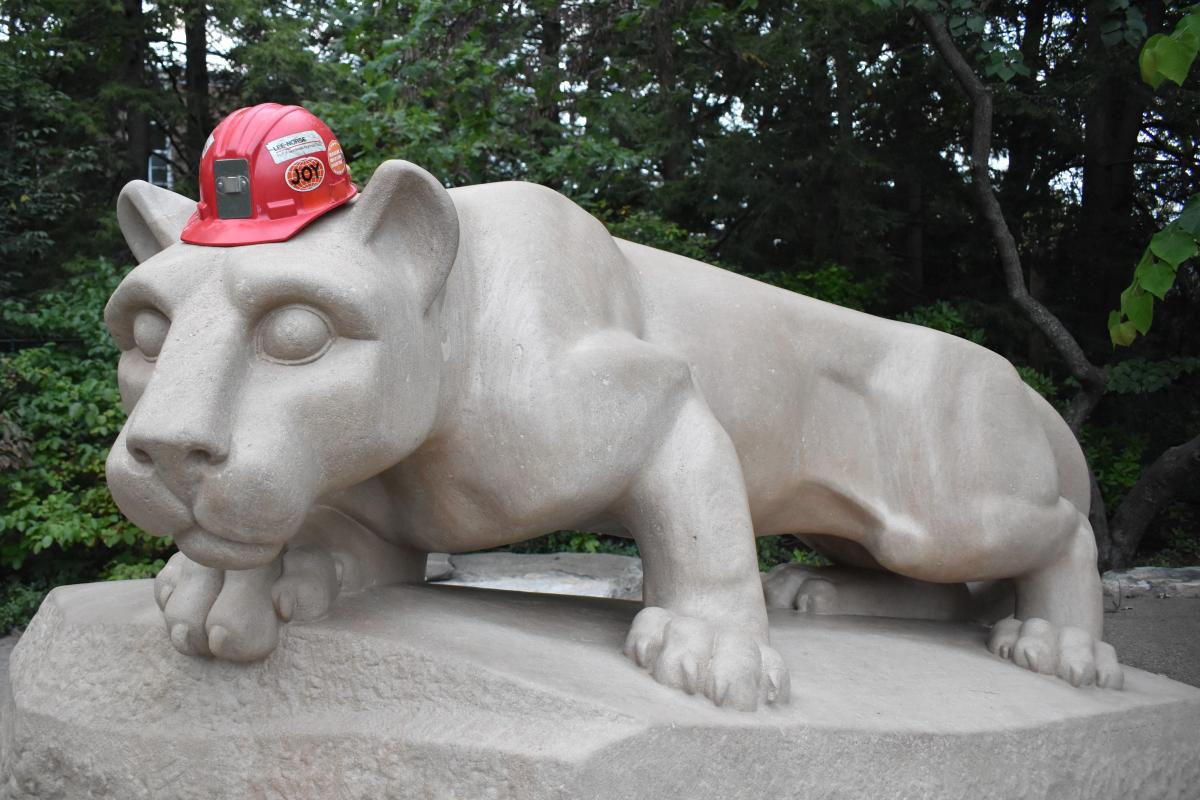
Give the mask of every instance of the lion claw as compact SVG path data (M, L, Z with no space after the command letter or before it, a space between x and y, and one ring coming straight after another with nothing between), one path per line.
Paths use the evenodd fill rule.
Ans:
M625 653L633 661L650 672L658 682L691 694L703 694L716 705L752 712L760 703L781 704L789 699L789 676L781 656L771 647L739 629L721 627L697 618L674 614L662 608L648 606L636 616L625 644Z

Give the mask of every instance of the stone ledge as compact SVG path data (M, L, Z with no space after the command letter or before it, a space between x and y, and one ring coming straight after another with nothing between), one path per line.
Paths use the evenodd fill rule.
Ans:
M260 665L233 665L179 656L168 643L147 581L62 587L50 595L13 654L10 690L0 700L0 798L38 797L201 798L616 798L1036 798L1114 800L1194 798L1200 785L1200 756L1193 737L1200 724L1200 690L1129 668L1126 691L1076 690L1051 677L1031 674L986 653L983 629L967 625L880 619L816 617L772 611L772 639L792 668L793 705L754 714L731 713L657 685L620 656L620 646L637 604L613 600L545 596L431 585L388 587L345 599L326 621L289 627L278 652Z
M517 591L640 600L643 574L641 560L633 557L610 554L562 553L546 554L519 554L499 552L452 555L448 557L450 572L437 580L446 584Z
M1165 568L1157 567L1137 567L1126 570L1105 572L1102 576L1102 580L1107 607L1118 606L1122 598L1145 596L1195 598L1200 598L1200 567Z

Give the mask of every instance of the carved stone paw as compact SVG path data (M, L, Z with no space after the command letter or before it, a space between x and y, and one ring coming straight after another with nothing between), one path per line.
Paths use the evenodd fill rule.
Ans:
M1120 689L1123 685L1123 673L1114 649L1110 644L1096 639L1080 628L1065 626L1060 628L1042 619L1032 618L1022 621L1010 617L995 623L987 646L991 652L1029 670L1045 674L1054 674L1075 686L1097 685L1105 688Z
M328 554L312 550L298 549L285 552L282 557L266 567L241 571L213 569L193 561L182 553L174 554L155 580L155 597L163 613L172 644L183 654L198 656L210 656L233 661L254 661L267 657L278 645L280 621L316 619L328 611L338 592L338 570L334 561Z
M794 563L779 564L762 577L765 601L768 608L779 608L794 609L804 613L821 614L838 614L838 589L834 583L822 577L820 569Z
M744 711L753 711L759 703L782 704L787 702L790 692L789 674L781 656L767 644L736 628L718 626L697 618L679 615L658 607L647 607L636 616L625 643L625 654L640 666L650 671L658 682L691 694L702 693L719 706L727 706Z

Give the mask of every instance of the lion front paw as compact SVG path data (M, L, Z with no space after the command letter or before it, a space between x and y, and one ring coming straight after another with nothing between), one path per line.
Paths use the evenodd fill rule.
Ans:
M734 627L722 627L697 618L679 615L658 607L646 607L636 616L625 644L625 654L640 666L649 670L658 682L691 694L702 693L719 706L727 706L744 711L754 711L759 703L782 704L787 702L790 692L789 674L780 654L767 644Z
M337 571L331 556L317 551L301 549L286 551L281 558L262 568L235 571L210 568L193 561L182 553L175 554L155 579L155 597L163 613L168 633L175 648L186 655L209 656L240 662L261 660L275 650L279 640L280 621L316 619L328 611L338 591Z

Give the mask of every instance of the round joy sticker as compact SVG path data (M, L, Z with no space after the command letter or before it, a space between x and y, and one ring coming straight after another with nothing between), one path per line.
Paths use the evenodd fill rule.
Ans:
M289 186L294 190L300 192L306 192L314 190L322 184L325 173L324 163L319 159L311 156L298 159L289 165L285 174L285 178Z

